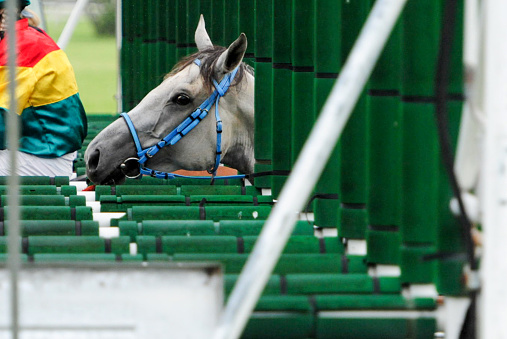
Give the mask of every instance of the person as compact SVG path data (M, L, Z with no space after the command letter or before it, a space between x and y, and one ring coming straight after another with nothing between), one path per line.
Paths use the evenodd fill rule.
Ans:
M18 0L18 19L16 23L18 59L17 76L16 74L17 87L16 92L21 129L18 158L18 175L61 176L73 176L73 162L87 133L87 121L85 111L80 98L73 69L66 55L42 29L29 26L28 19L21 16L23 9L30 4L30 0ZM9 102L7 74L7 38L4 13L5 0L0 0L0 70L0 176L10 175L9 152L6 137L6 124Z

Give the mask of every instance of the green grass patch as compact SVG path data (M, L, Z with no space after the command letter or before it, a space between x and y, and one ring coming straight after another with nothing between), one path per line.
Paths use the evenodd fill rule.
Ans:
M117 111L116 97L118 69L118 54L116 48L116 41L114 37L97 36L91 21L84 15L78 24L72 37L65 51L74 69L82 102L87 113L105 113L109 114ZM64 26L64 22L53 22L49 21L47 30L56 42Z

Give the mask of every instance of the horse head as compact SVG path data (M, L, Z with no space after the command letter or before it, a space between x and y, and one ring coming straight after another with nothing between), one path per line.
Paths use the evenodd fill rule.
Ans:
M202 15L194 36L198 52L182 59L165 78L161 84L146 95L138 105L127 113L135 128L142 148L150 147L158 143L192 114L215 90L215 86L225 77L235 71L235 75L232 85L218 102L218 107L223 129L221 133L221 162L244 173L252 173L254 163L253 142L254 134L254 78L252 69L242 62L247 45L247 39L243 33L228 48L213 46L206 30ZM98 134L88 146L85 155L88 178L93 182L99 184L123 183L126 173L134 173L139 170L139 163L125 160L138 157L133 137L124 119L118 119ZM217 152L217 122L215 118L215 104L212 105L208 115L176 143L162 148L144 163L145 166L158 171L171 172L179 169L194 170L208 170L214 166Z

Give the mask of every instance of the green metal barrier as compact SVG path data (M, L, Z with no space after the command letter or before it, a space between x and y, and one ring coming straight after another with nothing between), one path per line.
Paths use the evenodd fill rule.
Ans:
M410 0L391 36L342 136L314 190L315 197L308 209L315 214L314 224L320 227L337 229L339 240L356 239L365 240L367 247L366 261L370 264L400 265L402 283L435 283L440 293L458 295L465 290L460 278L464 260L424 261L423 256L437 252L462 253L464 249L457 223L447 207L452 194L442 167L434 117L434 81L443 4L438 0ZM256 69L255 105L255 143L256 171L290 170L341 69L374 1L326 0L256 0L149 0L147 6L138 6L135 0L123 0L123 47L121 53L124 109L128 110L138 103L149 89L153 88L181 57L195 51L194 33L200 13L204 15L207 29L214 44L227 46L243 31L249 42L244 61ZM188 198L213 194L258 196L261 188L271 188L274 200L278 197L286 176L277 176L256 179L253 187L244 187L239 179L218 183L213 187L206 182L152 179L128 180L125 186L132 185L132 191L145 185L160 185L155 194L140 190L138 194L182 195ZM449 95L449 116L452 139L456 139L463 94L461 58L462 43L460 27L455 41ZM203 216L198 206L190 204L160 215L132 206L131 236L152 234L137 233L138 223L148 223L155 218L200 220ZM211 201L204 207L207 220L237 219L236 209L224 212L215 211ZM97 189L97 195L127 195L119 185L114 193L110 187ZM327 319L318 319L318 327L324 338L328 330ZM206 229L188 228L188 232L212 232L209 224Z

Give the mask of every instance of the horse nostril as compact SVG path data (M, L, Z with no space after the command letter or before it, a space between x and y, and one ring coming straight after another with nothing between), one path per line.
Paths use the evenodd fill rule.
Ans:
M87 165L88 169L88 171L94 171L97 169L99 162L100 155L100 151L97 149L95 150L94 150L92 154L90 154Z

